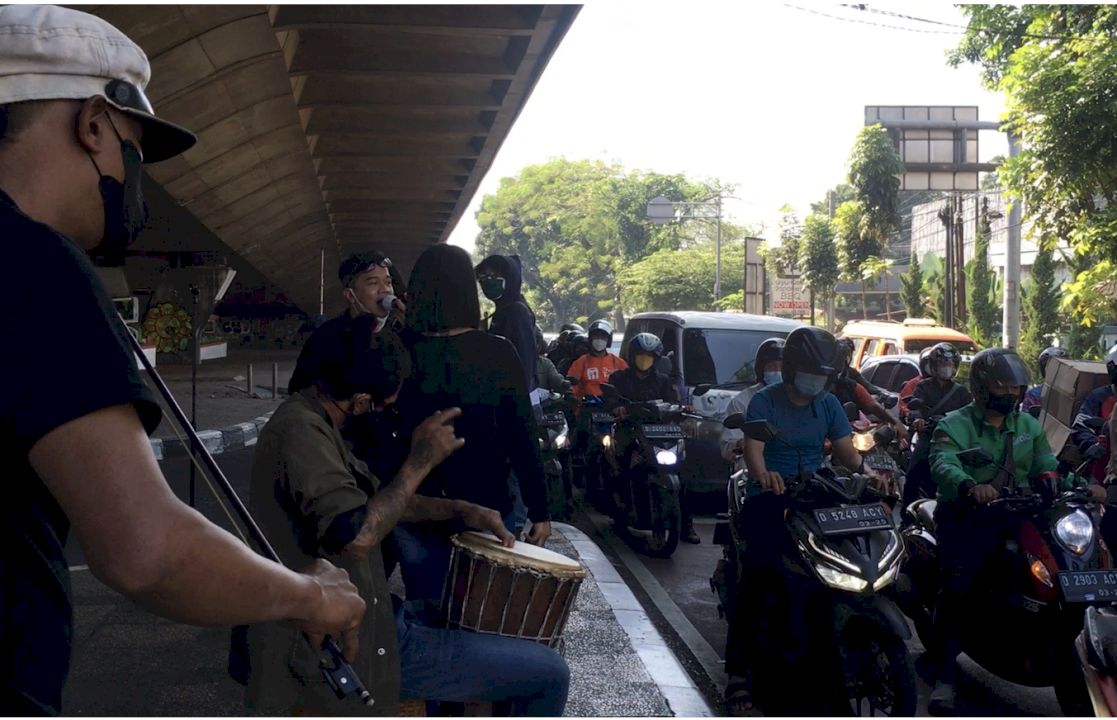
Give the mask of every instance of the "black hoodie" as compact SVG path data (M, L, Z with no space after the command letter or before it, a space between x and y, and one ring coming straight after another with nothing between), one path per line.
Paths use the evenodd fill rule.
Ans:
M525 382L529 392L538 387L536 349L534 331L536 323L535 315L522 295L522 265L518 255L493 255L484 259L476 269L488 269L505 279L505 288L502 297L495 302L496 308L490 319L488 331L493 334L503 336L512 343L518 354L524 373Z

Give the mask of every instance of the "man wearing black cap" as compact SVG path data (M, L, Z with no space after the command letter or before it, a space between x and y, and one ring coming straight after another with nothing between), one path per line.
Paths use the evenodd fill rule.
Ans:
M345 572L321 559L300 575L260 556L174 497L162 475L147 436L160 422L160 408L143 385L127 334L86 252L95 249L118 258L145 223L141 185L142 163L167 159L188 150L196 140L190 132L156 117L143 92L151 74L147 58L139 47L111 25L91 15L59 6L0 6L0 233L10 258L0 269L0 294L10 335L0 366L10 385L0 401L0 463L5 469L5 499L0 512L0 713L15 715L59 714L73 635L69 575L64 549L71 522L95 576L150 611L181 622L211 626L290 620L312 635L333 634L342 639L347 656L357 654L356 634L365 606ZM64 333L42 320L51 317L66 318Z
M299 356L288 387L289 395L313 386L316 378L318 364L325 353L340 343L350 344L354 320L364 316L375 317L374 331L378 332L389 326L399 328L405 308L402 301L396 296L394 281L395 272L391 260L376 250L351 256L339 265L338 275L342 285L342 294L349 306L343 313L319 326L307 340Z

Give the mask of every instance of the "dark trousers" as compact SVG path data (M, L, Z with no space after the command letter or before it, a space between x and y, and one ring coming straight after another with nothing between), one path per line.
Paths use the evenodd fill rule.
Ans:
M955 660L961 651L961 636L966 612L973 607L970 598L979 573L985 571L994 558L1009 526L1005 516L995 510L976 508L970 500L962 498L939 503L935 513L942 586L934 620L934 630L941 652L938 661L940 670L939 681L953 684L955 676Z

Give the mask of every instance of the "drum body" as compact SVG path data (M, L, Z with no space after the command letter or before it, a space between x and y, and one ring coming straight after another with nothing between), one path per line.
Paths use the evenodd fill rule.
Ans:
M561 650L562 633L585 572L580 563L557 553L518 541L513 548L504 548L493 536L466 531L452 538L452 554L443 592L442 611L448 627L490 634L533 640Z

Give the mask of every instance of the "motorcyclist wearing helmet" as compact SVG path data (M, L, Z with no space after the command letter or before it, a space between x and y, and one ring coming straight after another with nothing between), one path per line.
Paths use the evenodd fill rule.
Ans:
M1117 344L1107 353L1106 366L1111 384L1093 389L1083 401L1072 425L1074 432L1072 439L1082 453L1098 442L1097 435L1085 425L1085 421L1091 418L1099 418L1108 421L1117 406ZM1110 456L1095 464L1095 479L1100 480L1104 479L1104 470L1112 459ZM1104 437L1110 435L1106 426L1103 430Z
M918 383L912 397L917 398L923 403L919 418L910 421L913 430L918 436L910 461L905 485L903 502L905 506L922 496L934 497L938 489L931 477L930 460L931 432L930 418L942 416L969 405L973 400L970 391L955 380L960 362L960 355L950 343L940 342L927 350L927 366L930 376Z
M872 392L880 392L880 389L864 380L860 373L850 365L853 351L853 341L848 338L836 339L837 353L836 365L837 371L829 388L842 405L852 401L863 415L875 417L882 423L893 426L897 436L903 444L907 441L908 434L907 429L899 419L892 416L873 396Z
M575 360L590 352L590 345L588 337L584 332L572 331L561 357L554 360L557 369L565 375L569 375L569 369Z
M788 586L781 563L789 538L784 520L786 506L785 479L818 470L823 465L823 445L829 438L834 460L846 467L863 468L862 458L851 442L852 429L839 400L826 390L837 372L842 355L832 334L821 328L808 326L795 329L787 336L782 353L781 382L761 389L748 404L746 421L765 420L778 427L780 440L766 443L746 437L744 455L749 477L748 500L743 506L739 521L746 548L742 562L744 572L727 636L726 669L730 679L724 694L728 713L739 716L751 709L751 674L753 666L753 650L763 612L765 592ZM884 489L880 478L869 469L863 470L880 490ZM790 627L803 627L802 618L787 618Z
M950 714L954 705L955 661L962 648L958 632L967 609L970 591L975 578L995 556L1006 527L996 521L1000 514L979 513L976 508L997 498L1005 485L1028 488L1032 480L1055 481L1061 489L1070 489L1078 480L1057 476L1058 464L1037 418L1018 411L1020 400L1029 383L1029 375L1021 359L1012 350L993 348L978 352L971 365L969 383L974 402L950 413L938 423L933 436L930 458L933 478L937 483L939 501L935 514L943 583L935 618L935 631L942 653L939 659L939 675L928 706L933 714ZM959 452L980 447L992 455L994 462L984 467L969 467L958 459ZM1097 501L1105 500L1104 489L1094 484L1091 491Z
M610 382L610 376L615 372L628 366L624 359L607 352L612 340L612 326L608 321L601 319L590 324L588 334L590 345L589 352L576 359L567 370L567 374L577 379L577 383L573 387L574 392L580 399L588 395L597 397L601 395L600 383Z
M753 369L757 382L741 391L730 400L726 410L726 416L738 413L745 414L752 398L763 388L782 382L782 357L784 340L780 338L769 338L760 343L755 354ZM745 452L744 433L739 429L724 428L721 434L720 446L722 457L732 464Z
M1063 348L1052 346L1043 350L1038 356L1039 382L1026 392L1020 408L1021 412L1029 413L1034 408L1040 407L1042 394L1045 384L1046 370L1050 359L1058 357L1067 357L1067 353Z
M627 346L626 360L628 367L612 373L608 382L615 387L619 395L631 401L646 401L661 400L673 403L680 403L677 387L670 376L658 370L656 364L663 354L663 344L659 337L652 333L643 332L633 336ZM688 511L683 488L680 488L680 506L682 517L682 539L694 545L701 540L694 529L692 516ZM622 424L618 429L618 444L627 449L621 463L627 468L631 462L630 448L634 447ZM612 410L621 421L626 417L625 405L618 405Z
M909 413L908 402L913 395L915 389L919 382L932 376L931 371L928 366L930 351L935 346L930 346L923 349L920 353L918 362L919 370L919 374L906 382L901 388L898 394L899 398L899 413L901 418L906 418Z
M542 329L535 325L535 339L538 356L537 375L538 387L552 392L563 393L570 390L571 385L557 369L552 361L544 355L545 341Z

